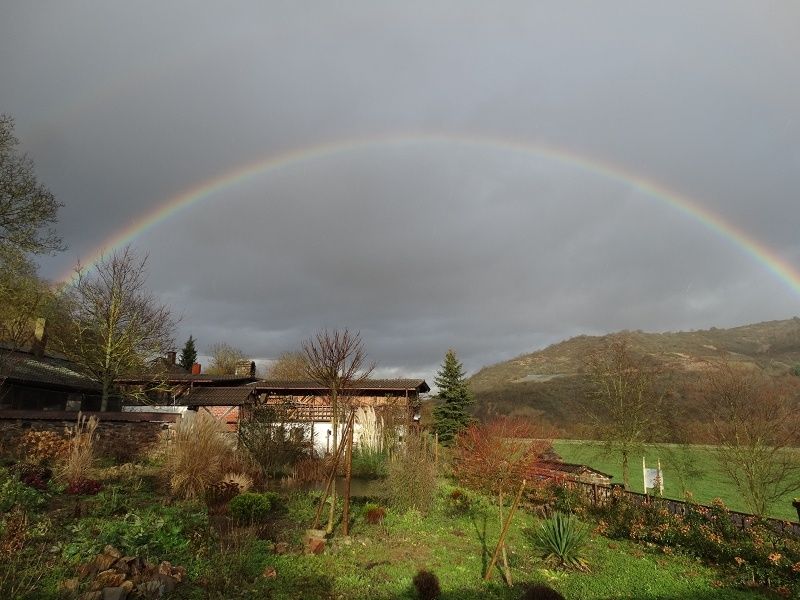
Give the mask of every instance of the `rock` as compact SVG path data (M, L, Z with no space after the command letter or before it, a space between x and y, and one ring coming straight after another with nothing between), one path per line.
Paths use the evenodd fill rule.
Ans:
M159 574L167 575L171 575L172 571L172 564L168 561L163 561L159 564L158 571Z
M161 582L157 580L149 580L139 584L136 588L137 592L141 594L155 594L160 592Z
M125 580L120 587L126 590L127 594L128 593L132 592L135 586L133 582L129 580Z
M108 544L103 550L103 554L107 555L114 558L114 559L118 559L122 557L122 553L113 546Z
M262 577L270 579L273 579L277 577L277 573L275 568L271 566L266 566L262 574Z
M157 576L157 580L160 584L159 590L161 595L171 593L175 588L177 584L177 580L170 575L159 573Z
M287 553L289 549L289 544L286 542L280 542L276 544L275 543L274 550L275 554L282 555Z
M102 600L126 600L128 593L125 588L121 587L107 587L102 590Z
M80 584L80 579L77 577L68 579L61 582L59 586L60 589L67 592L75 592Z
M187 573L185 567L181 566L177 566L172 569L171 576L176 579L179 583L185 581Z
M131 573L132 567L137 560L135 556L125 556L118 559L113 565L115 569L126 574Z
M110 587L119 587L126 579L126 575L115 570L107 570L101 572L97 575L92 583L91 590L95 591Z

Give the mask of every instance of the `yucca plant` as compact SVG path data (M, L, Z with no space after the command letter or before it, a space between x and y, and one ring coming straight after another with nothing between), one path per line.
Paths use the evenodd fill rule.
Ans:
M544 560L551 565L580 570L588 570L588 566L583 556L583 551L587 539L588 529L578 521L574 516L556 512L553 517L544 521L534 530L533 535L535 545L543 554Z

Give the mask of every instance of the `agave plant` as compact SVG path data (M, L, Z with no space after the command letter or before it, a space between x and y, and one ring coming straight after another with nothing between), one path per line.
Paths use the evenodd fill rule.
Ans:
M589 570L583 555L583 550L586 543L588 529L572 516L561 513L555 513L551 518L544 521L533 532L534 543L538 549L542 551L544 560L549 564L565 568L571 568L581 570Z

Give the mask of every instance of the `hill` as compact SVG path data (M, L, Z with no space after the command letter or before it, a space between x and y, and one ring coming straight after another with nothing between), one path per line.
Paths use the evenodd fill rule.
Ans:
M581 407L587 396L588 388L584 370L588 356L606 346L612 334L602 336L578 336L531 353L521 355L513 359L483 368L469 379L476 398L476 413L482 417L499 414L543 417L555 425L575 434L584 417ZM664 383L673 392L676 412L688 420L695 415L686 391L707 366L707 360L723 357L777 377L790 372L800 363L800 317L786 320L765 322L726 329L713 328L699 331L654 333L631 331L617 332L627 336L632 351L648 355L663 366L667 375Z

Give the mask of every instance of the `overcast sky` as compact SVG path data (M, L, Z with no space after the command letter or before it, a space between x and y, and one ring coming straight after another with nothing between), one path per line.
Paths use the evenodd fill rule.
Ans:
M689 197L800 269L800 3L789 1L551 2L213 2L59 2L6 2L0 20L0 110L16 118L16 133L36 163L37 174L64 204L59 226L69 251L40 261L42 275L55 278L99 244L178 194L245 164L324 144L340 148L286 164L217 191L139 234L133 245L150 256L150 286L182 315L177 342L193 334L201 351L222 340L257 358L273 358L324 326L360 330L370 357L379 362L381 374L431 377L448 347L454 347L470 371L574 335L623 329L670 330L727 326L800 315L799 295L735 242L661 200L563 155L606 164ZM563 157L519 150L525 145L559 147Z

